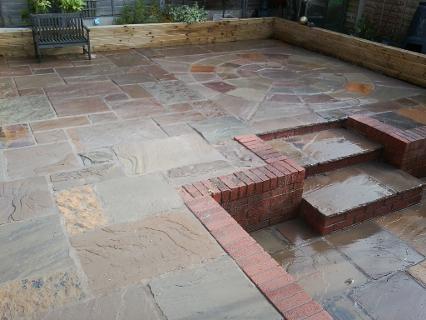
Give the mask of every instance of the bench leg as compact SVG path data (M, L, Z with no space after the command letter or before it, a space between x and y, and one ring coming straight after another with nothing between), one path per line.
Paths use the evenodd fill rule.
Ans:
M88 59L91 60L91 50L90 41L87 45L87 49Z
M41 63L41 53L39 47L35 44L34 43L35 53L36 57L39 63Z

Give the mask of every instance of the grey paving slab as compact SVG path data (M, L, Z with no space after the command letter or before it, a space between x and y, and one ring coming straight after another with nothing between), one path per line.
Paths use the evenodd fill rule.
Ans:
M319 240L312 243L300 246L293 249L289 249L273 254L273 256L284 268L284 269L295 277L300 285L317 301L323 302L327 299L345 294L355 287L363 284L367 282L368 278L353 265L337 250L323 240Z
M17 222L39 216L52 214L56 212L52 199L48 184L44 177L36 177L27 179L12 181L14 182L0 182L0 225L7 223Z
M248 279L231 259L226 256L192 270L184 270L155 279L149 283L155 299L169 320L212 319L283 319L274 308Z
M196 130L210 143L217 143L222 141L231 139L236 136L249 133L252 131L244 123L236 118L231 116L226 116L228 117L224 117L209 119L205 120L191 123L190 125Z
M72 245L76 250L84 271L88 278L89 287L96 293L108 291L113 288L122 287L148 279L170 271L179 270L208 261L223 254L223 251L193 215L185 210L178 213L165 213L161 215L150 217L140 221L127 224L118 224L85 233L71 238Z
M118 166L113 163L102 163L104 164L95 165L85 168L71 171L56 173L51 175L50 179L53 185L53 190L59 190L77 186L85 185L111 179L123 177L125 176L124 172L121 167Z
M54 112L50 105L49 100L44 96L21 96L23 97L18 97L6 99L0 99L0 125L25 122L31 121L51 119L55 116Z
M151 120L131 120L127 121L123 121L96 125L89 127L73 128L68 130L70 137L79 150L86 151L108 146L135 141L135 140L140 141L163 138L168 136Z
M330 315L336 320L371 320L371 318L361 309L357 303L353 301L349 298L345 296L333 300L325 303L325 308Z
M180 81L164 81L162 82L156 82L146 83L143 85L146 90L159 101L164 104L171 104L191 101L196 100L201 100L204 98L202 96L193 90L186 86L184 82Z
M327 236L326 239L351 259L354 264L355 264L367 274L374 279L378 279L395 271L402 270L423 260L425 258L418 253L404 242L390 233L381 229L374 222L366 222L353 228Z
M219 160L224 160L224 158L220 153L207 143L197 134L191 134L142 142L137 142L126 144L121 144L114 147L114 151L119 159L128 175L143 174L158 171L163 171L182 166Z
M360 304L374 319L381 320L396 320L400 319L413 320L423 320L426 313L426 289L419 284L412 278L403 272L399 272L388 277L376 282L372 282L367 285L356 290L352 296L354 300Z
M61 142L53 144L33 146L23 149L5 150L5 156L7 163L7 174L11 179L45 175L79 168L81 166L70 145L68 142Z
M114 290L113 292L82 302L69 305L62 308L55 308L40 318L42 320L73 320L77 319L82 320L163 320L165 319L155 302L152 295L147 287L143 285L133 285L120 290Z
M0 265L0 284L12 280L38 276L53 272L68 270L74 265L69 252L69 246L60 222L59 215L51 215L17 223L9 224L0 226L0 254L2 258L2 262Z
M163 212L181 210L184 205L182 200L175 189L159 174L151 174L147 175L134 177L127 177L100 182L96 184L95 188L101 199L107 217L110 223L118 223L139 220L148 216Z
M58 75L54 73L49 74L35 75L16 77L14 79L18 89L20 90L24 89L41 88L55 86L64 84L64 82Z

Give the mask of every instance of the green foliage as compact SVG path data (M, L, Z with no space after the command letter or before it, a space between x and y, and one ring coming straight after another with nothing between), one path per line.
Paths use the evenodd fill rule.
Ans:
M120 14L120 17L115 20L116 24L133 24L152 23L156 23L163 22L167 21L165 16L163 12L159 7L157 3L153 0L153 4L149 6L145 6L144 0L136 0L132 5L128 3L124 5Z
M207 11L203 8L198 6L198 3L191 6L189 5L169 6L167 10L167 15L172 22L182 22L189 23L202 22L207 20L208 15Z
M361 38L374 41L375 40L377 40L377 35L374 27L367 18L363 17L358 21L358 22L355 28L355 35Z
M83 0L59 0L59 7L65 12L78 12L82 10L83 10L86 5L85 1Z
M29 0L29 10L34 13L47 13L50 9L52 7L52 3L51 0Z

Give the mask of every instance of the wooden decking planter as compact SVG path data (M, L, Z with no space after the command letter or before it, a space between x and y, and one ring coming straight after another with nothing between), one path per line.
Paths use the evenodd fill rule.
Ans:
M167 23L132 25L90 26L92 51L95 52L146 47L157 47L224 42L259 39L276 38L293 45L299 46L344 60L402 80L426 87L426 55L384 45L366 40L319 28L312 28L279 18L250 18L215 22L211 21L191 24L179 23ZM33 55L32 38L30 29L24 28L16 28L14 29L0 29L0 55L11 56L20 56ZM67 49L54 49L47 53L56 54L79 52Z

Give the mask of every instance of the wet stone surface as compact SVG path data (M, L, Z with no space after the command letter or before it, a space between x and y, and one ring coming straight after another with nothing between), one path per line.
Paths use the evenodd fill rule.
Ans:
M388 319L390 318L397 319L418 320L424 317L426 310L426 290L412 278L403 272L399 272L379 281L370 283L359 289L354 292L353 297L374 319Z
M423 126L423 124L415 121L407 117L405 117L396 113L392 112L387 112L385 113L379 114L372 117L384 123L392 126L402 130L407 130L416 128L420 126Z

